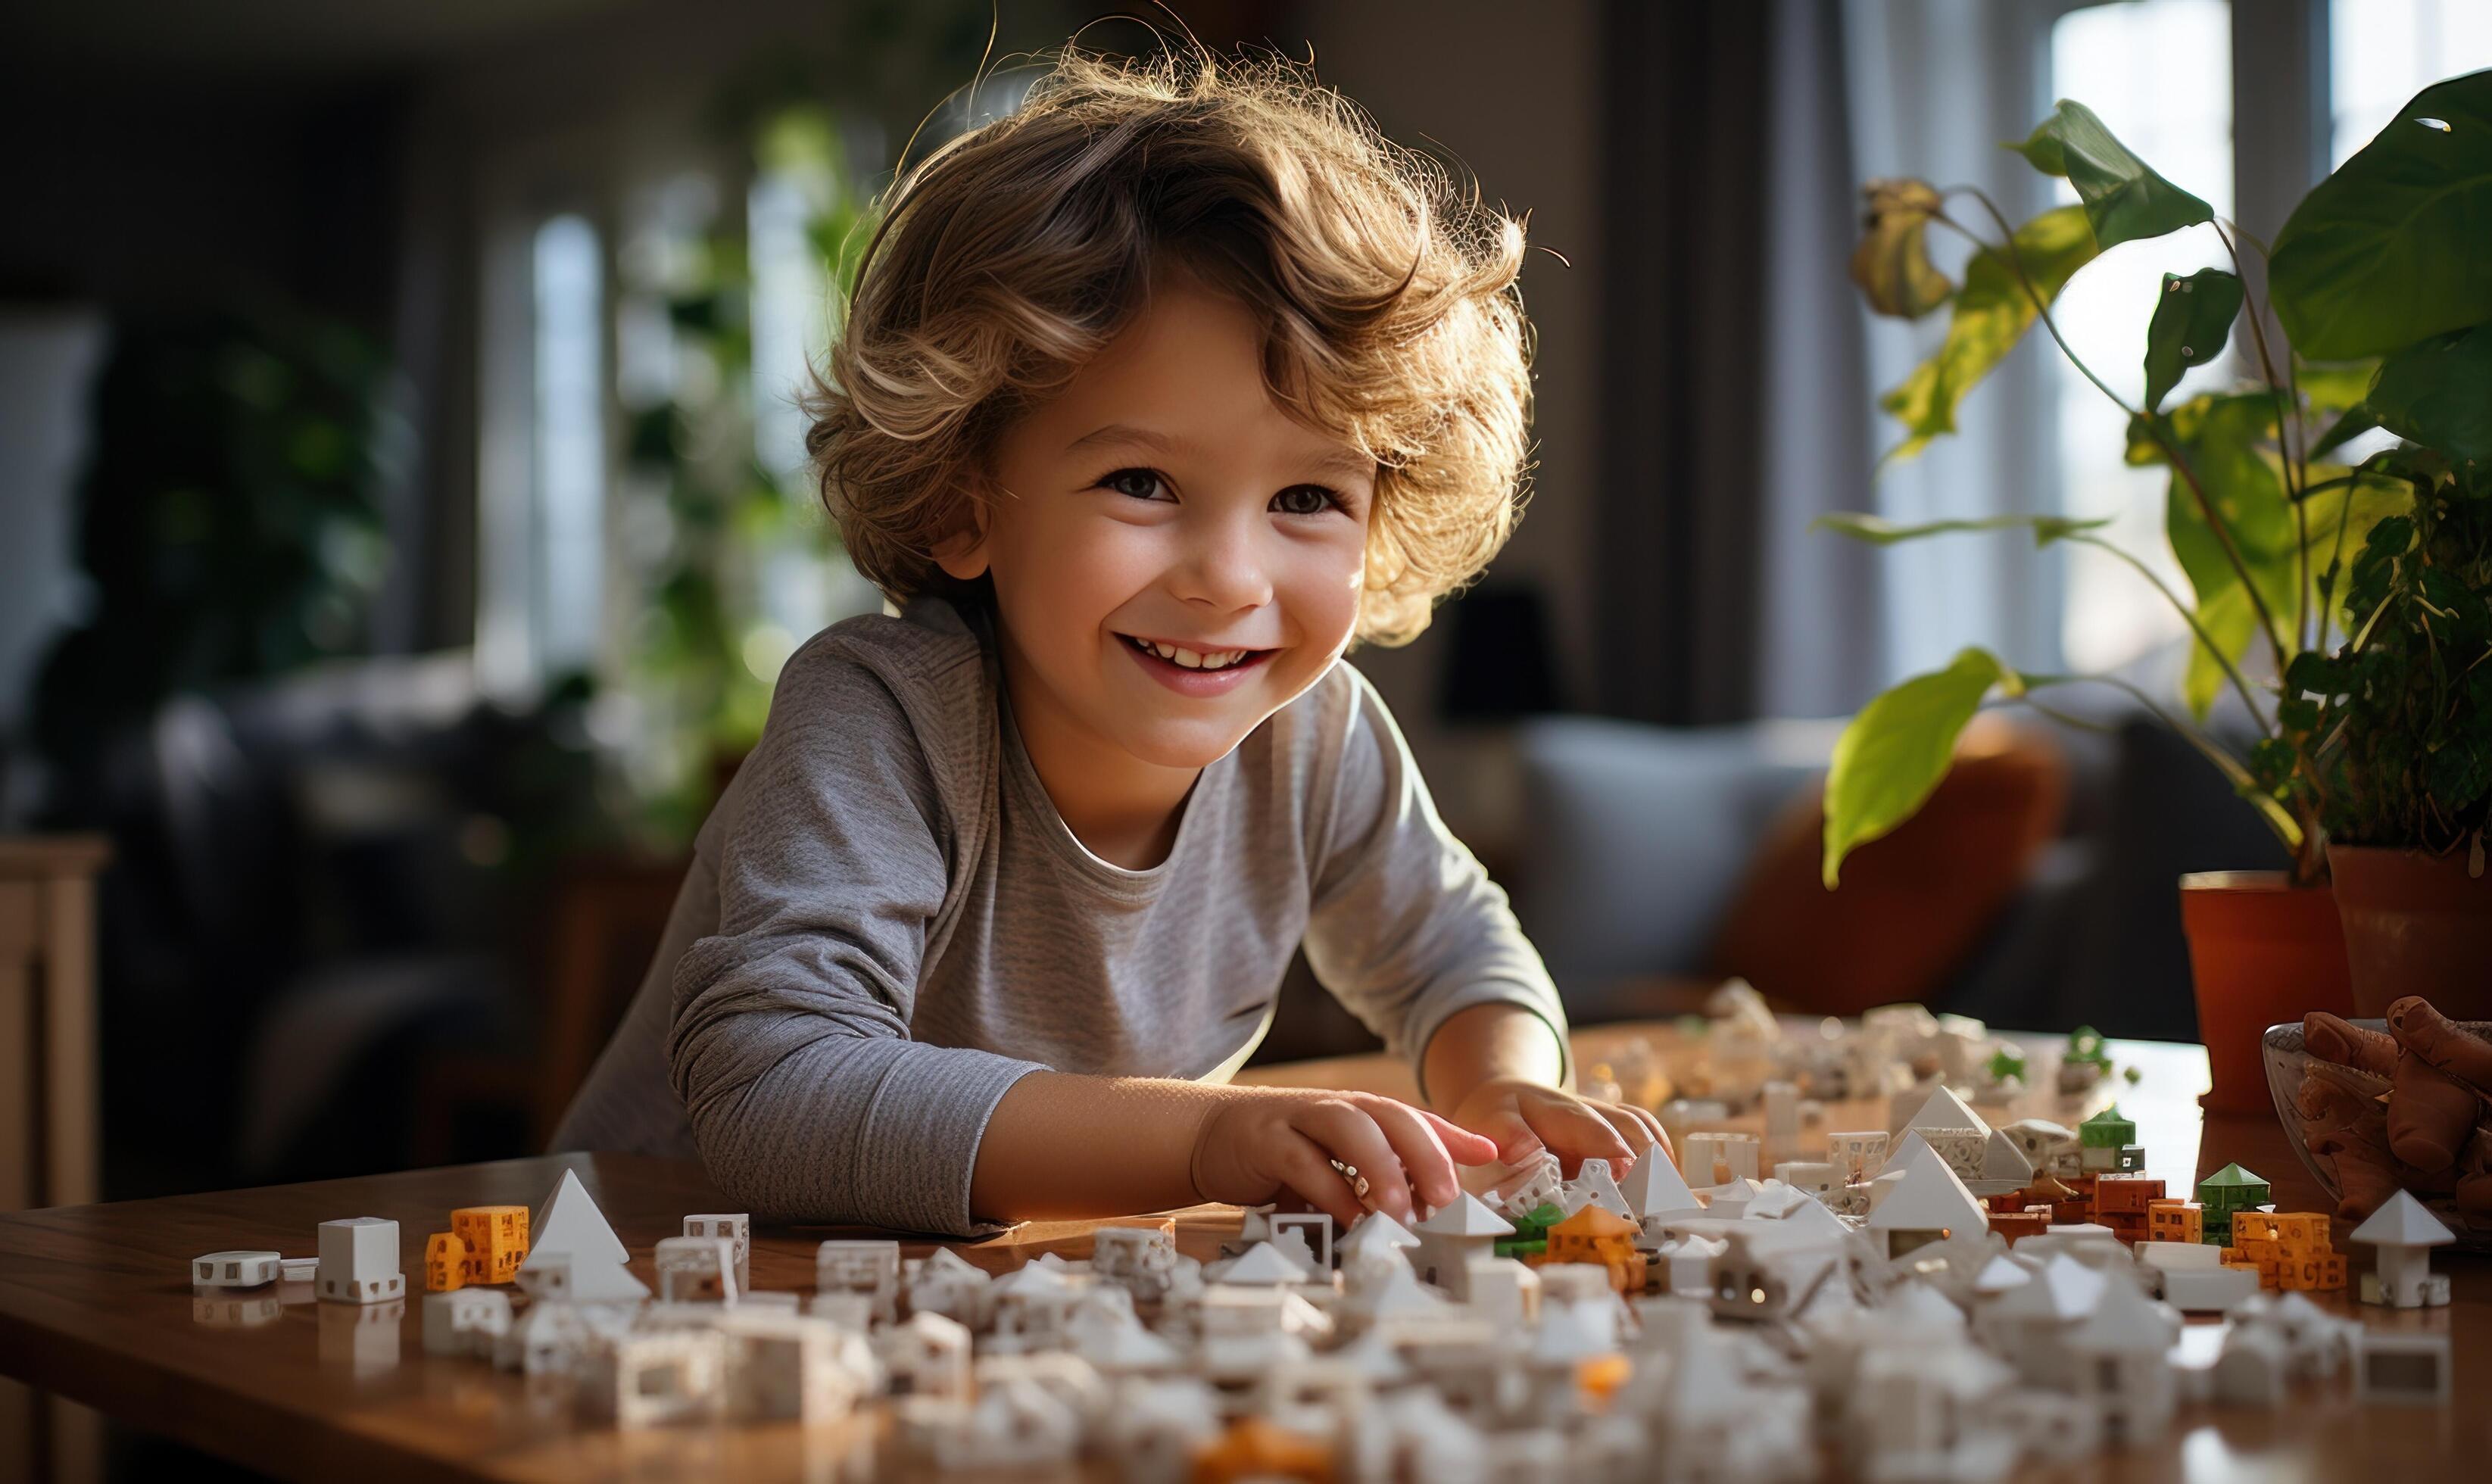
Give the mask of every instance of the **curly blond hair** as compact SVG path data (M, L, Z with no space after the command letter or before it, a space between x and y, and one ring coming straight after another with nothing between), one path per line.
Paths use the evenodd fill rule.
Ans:
M1015 417L1061 389L1137 312L1155 268L1179 265L1243 303L1263 328L1265 386L1290 415L1374 457L1379 468L1355 638L1398 645L1426 630L1435 601L1472 580L1505 543L1527 499L1531 339L1516 282L1525 250L1522 224L1455 187L1440 164L1388 142L1360 109L1291 61L1263 53L1222 60L1196 46L1136 61L1065 47L1013 113L948 142L899 178L862 258L841 330L804 405L821 494L859 571L896 602L950 582L931 554L983 498L996 436Z

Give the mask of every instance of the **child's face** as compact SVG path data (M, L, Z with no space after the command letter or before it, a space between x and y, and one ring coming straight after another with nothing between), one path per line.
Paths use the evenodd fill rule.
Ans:
M959 579L992 571L1018 721L1074 727L1150 765L1199 769L1232 750L1257 725L1306 690L1346 647L1355 625L1375 481L1373 460L1288 417L1261 385L1260 330L1243 306L1178 274L1161 279L1146 309L1053 401L1030 411L1003 432L995 455L995 497L980 531L955 538L937 557ZM1143 651L1141 638L1195 651L1175 661ZM1225 662L1243 649L1243 663L1197 669L1202 655Z

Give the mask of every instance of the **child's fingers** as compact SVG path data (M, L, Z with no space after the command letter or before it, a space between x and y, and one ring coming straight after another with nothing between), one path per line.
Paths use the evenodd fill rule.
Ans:
M1590 1156L1619 1162L1632 1160L1634 1150L1609 1121L1586 1104L1571 1100L1539 1102L1525 1115L1545 1145L1560 1153L1569 1175L1580 1170L1581 1159Z
M1637 1158L1641 1159L1655 1145L1661 1136L1657 1123L1643 1110L1626 1104L1593 1103L1594 1107L1627 1142Z
M1321 1146L1331 1157L1356 1169L1359 1178L1367 1182L1365 1198L1374 1207L1407 1223L1411 1214L1409 1178L1390 1140L1370 1113L1350 1101L1329 1098L1303 1105L1292 1117L1290 1125ZM1333 1173L1333 1184L1348 1189L1339 1173Z
M1488 1147L1491 1159L1510 1165L1520 1165L1543 1149L1543 1140L1512 1102L1504 1102L1479 1117L1464 1132L1480 1142L1470 1146L1476 1150L1482 1143ZM1455 1141L1448 1139L1449 1153L1456 1147ZM1440 1128L1451 1127L1439 1118ZM1489 1163L1485 1159L1467 1163Z
M1419 1111L1389 1099L1380 1098L1366 1108L1398 1153L1417 1200L1432 1209L1453 1202L1461 1189L1453 1159L1437 1131Z
M1488 1164L1500 1158L1500 1141L1495 1137L1468 1129L1433 1112L1402 1104L1396 1104L1421 1118L1437 1137L1441 1146L1454 1163L1465 1166ZM1526 1138L1530 1138L1528 1127L1516 1115L1508 1118L1517 1133Z
M1320 1143L1295 1128L1283 1128L1280 1133L1281 1144L1272 1151L1272 1172L1287 1186L1316 1208L1330 1216L1344 1231L1365 1212L1350 1187L1330 1163L1332 1156Z

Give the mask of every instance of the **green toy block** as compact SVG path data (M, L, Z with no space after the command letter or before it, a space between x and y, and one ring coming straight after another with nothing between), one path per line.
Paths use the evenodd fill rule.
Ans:
M2204 1210L2210 1215L2219 1209L2225 1213L2256 1207L2271 1199L2270 1183L2234 1162L2210 1175L2196 1186L2196 1198Z
M2110 1057L2104 1050L2104 1037L2091 1025L2080 1025L2070 1033L2066 1050L2062 1059L2066 1063L2097 1065L2108 1072L2111 1066Z
M1493 1243L1493 1254L1501 1258L1523 1259L1544 1255L1548 1246L1546 1237L1527 1241L1510 1238L1499 1238Z
M2118 1149L2134 1143L2136 1140L2136 1127L2133 1121L2123 1118L2115 1104L2081 1123L2077 1130L2080 1146Z
M2010 1051L2003 1049L1994 1054L1986 1068L1993 1082L2002 1082L2011 1076L2021 1080L2027 1075L2027 1061L2025 1057Z
M1564 1210L1554 1202L1545 1202L1529 1212L1511 1220L1515 1230L1511 1236L1498 1239L1492 1247L1498 1256L1523 1256L1523 1251L1507 1252L1509 1245L1534 1253L1545 1251L1547 1231L1564 1218Z
M2118 1149L2114 1158L2113 1172L2135 1173L2143 1172L2146 1167L2145 1151L2142 1146L2134 1144L2124 1144Z

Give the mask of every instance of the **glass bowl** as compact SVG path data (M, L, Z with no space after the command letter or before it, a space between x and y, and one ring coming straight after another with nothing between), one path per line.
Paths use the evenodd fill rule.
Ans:
M2342 1194L2331 1159L2310 1151L2298 1109L2298 1095L2309 1056L2303 1045L2303 1026L2299 1021L2269 1027L2264 1034L2262 1051L2268 1083L2275 1112L2293 1148L2306 1170L2326 1191L2332 1206ZM2446 1196L2425 1196L2417 1191L2417 1197L2455 1233L2459 1248L2492 1252L2492 1220L2466 1217ZM2492 1040L2492 1022L2459 1022L2460 1027ZM2351 1020L2353 1025L2387 1032L2384 1020ZM2382 1092L2388 1091L2388 1080L2372 1078Z

